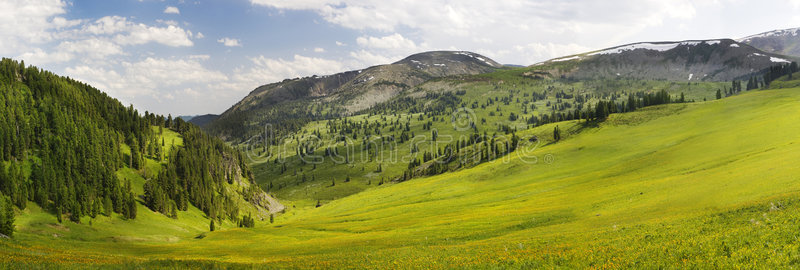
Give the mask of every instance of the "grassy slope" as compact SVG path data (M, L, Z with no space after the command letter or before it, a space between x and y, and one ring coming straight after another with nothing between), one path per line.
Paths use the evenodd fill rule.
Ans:
M9 254L0 259L24 261L33 258L57 261L75 252L112 252L121 256L173 259L260 263L278 267L352 267L425 268L502 265L518 267L553 266L601 267L715 264L720 267L753 263L798 263L798 244L792 241L800 211L796 198L800 185L796 163L800 158L800 123L795 119L800 108L800 88L752 92L712 102L654 107L634 113L614 115L597 129L586 129L564 141L536 149L539 162L531 165L517 159L480 165L475 168L368 190L330 203L322 207L302 209L278 218L275 225L264 225L252 230L231 229L213 233L198 241L176 233L178 239L116 242L39 239L22 229L17 239L4 243ZM71 252L44 250L43 246L72 246ZM552 132L551 124L527 132ZM543 162L546 153L556 157L552 163ZM38 258L33 252L57 255ZM109 231L98 229L97 235L108 235ZM25 248L7 248L20 243Z
M499 125L506 125L521 130L528 128L524 118L550 113L551 109L547 104L557 102L556 93L563 91L569 94L581 95L590 93L603 94L644 91L648 92L666 90L676 98L684 92L686 100L714 99L715 90L730 86L725 82L715 82L689 83L616 79L602 80L589 80L581 82L566 82L559 80L534 80L520 75L529 68L517 68L479 75L465 79L440 79L421 85L419 89L406 94L413 96L425 96L425 92L438 93L462 90L466 93L458 96L470 113L448 111L431 123L439 133L440 140L434 148L426 141L418 145L420 150L415 157L421 159L424 151L433 151L446 145L448 135L455 140L472 133L471 129L456 131L451 120L451 115L466 116L476 123L479 133L487 132L489 136L493 134L503 135L502 131L498 130ZM252 166L257 181L266 191L270 181L274 186L271 193L289 205L314 206L319 199L323 203L348 196L376 186L382 180L388 181L402 175L409 161L395 163L366 160L361 147L362 135L354 141L353 161L348 167L335 164L328 158L314 169L311 164L302 164L295 154L296 140L310 135L315 131L321 131L323 144L327 146L332 143L325 120L308 123L295 137L286 138L283 148L272 147L272 157L286 158L287 170L281 174L281 164L270 161L264 162L256 158ZM433 119L427 116L419 121L420 114L409 114L401 112L396 114L370 116L365 114L346 117L352 122L368 121L372 123L379 121L391 123L399 119L403 124L410 118L410 133L430 139L431 131L423 130L423 125ZM390 153L396 153L396 157L410 157L411 142L420 142L420 139L396 145L397 151L388 150L391 144L383 145L383 160L390 159ZM531 94L545 92L548 98L535 101L536 109L530 109L527 114L523 114L523 107L531 107L524 102L532 100ZM391 131L387 126L381 129L381 136L400 136L401 130ZM473 103L484 104L490 99L500 99L485 108L470 108ZM506 105L502 100L512 92L514 99ZM511 111L520 117L515 121L509 121ZM383 173L375 173L378 163L382 164ZM572 103L575 99L560 99L565 103ZM627 96L621 96L617 102L627 100ZM343 182L348 176L353 180L349 183ZM594 104L598 99L592 99L589 103ZM573 111L574 107L561 112ZM336 185L330 186L335 179ZM323 146L317 151L324 151ZM254 156L262 154L257 151ZM304 175L307 181L302 181Z

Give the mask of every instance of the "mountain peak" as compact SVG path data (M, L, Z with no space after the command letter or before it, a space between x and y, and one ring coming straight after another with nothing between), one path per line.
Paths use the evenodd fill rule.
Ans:
M740 42L754 47L767 52L798 57L800 57L800 46L796 46L800 43L800 28L790 28L788 29L784 29L765 32L758 34L745 37L738 40Z
M413 66L417 68L422 68L426 66L436 66L443 67L447 65L447 63L475 63L495 68L500 68L502 65L489 58L479 54L467 51L428 51L430 52L416 53L392 64L405 64Z
M785 37L789 36L796 37L800 32L800 28L790 28L786 29L774 30L753 35L738 39L737 42L748 43L755 39L759 38L778 37Z

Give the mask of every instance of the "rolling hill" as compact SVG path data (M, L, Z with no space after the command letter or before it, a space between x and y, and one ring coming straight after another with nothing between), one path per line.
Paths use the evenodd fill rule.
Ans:
M757 49L752 46L729 39L719 39L717 40L694 40L674 42L645 42L629 44L596 51L553 59L531 66L533 76L537 75L560 76L577 80L621 77L636 79L682 81L726 81L746 79L753 75L758 75L771 66L791 62L793 58Z

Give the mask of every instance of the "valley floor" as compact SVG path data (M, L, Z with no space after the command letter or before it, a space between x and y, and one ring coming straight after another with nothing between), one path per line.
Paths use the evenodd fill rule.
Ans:
M319 208L298 208L276 218L275 224L259 224L253 229L234 228L229 223L216 232L205 232L207 225L187 217L188 223L159 223L162 217L136 219L140 226L161 226L128 232L102 225L116 223L114 216L94 224L56 224L54 218L32 212L18 224L16 238L0 240L0 262L9 267L85 267L90 266L163 268L182 267L207 268L213 265L248 268L412 268L425 269L454 268L692 268L783 268L800 263L800 198L800 120L800 89L754 91L715 101L649 107L632 113L615 114L597 127L582 128L582 122L564 122L537 127L524 133L551 134L556 124L571 134L568 139L527 152L522 149L505 158L468 169L376 188L331 202Z

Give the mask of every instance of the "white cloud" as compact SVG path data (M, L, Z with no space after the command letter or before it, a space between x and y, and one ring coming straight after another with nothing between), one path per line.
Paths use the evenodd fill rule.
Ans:
M50 53L46 52L40 48L35 48L32 50L24 53L18 56L18 58L23 60L30 64L37 65L41 65L49 63L63 62L70 61L74 57L72 54L64 52L54 52Z
M210 55L205 54L203 55L190 55L189 57L190 59L205 60L203 61L210 59Z
M689 20L697 16L696 5L703 4L688 0L663 1L659 0L584 1L543 1L513 0L498 2L479 0L452 1L448 0L419 0L397 1L367 0L251 0L252 4L283 10L306 10L315 12L329 23L347 28L359 30L375 30L392 35L380 37L362 36L355 41L362 47L374 53L395 49L392 53L399 53L399 48L414 48L418 50L450 48L454 46L467 50L499 51L517 46L533 49L529 44L576 44L594 49L615 45L628 40L650 27L662 26L669 20ZM535 61L556 57L557 49L547 48L548 53L527 51L525 55L537 57ZM508 54L506 61L520 61L517 57ZM413 33L415 42L400 34Z
M130 22L127 18L118 16L107 16L101 18L90 24L84 25L81 31L82 34L101 35L109 35L116 34L113 39L118 45L138 45L153 42L173 47L178 47L193 46L193 42L190 40L191 32L184 29L176 25L177 23L173 21L159 21L167 26L165 27L149 26L142 23L136 23Z
M193 46L193 42L189 39L189 32L177 26L169 25L166 27L155 27L142 24L137 24L130 26L128 34L122 34L118 35L114 38L117 43L124 45L135 45L153 42L173 47L188 47Z
M406 54L398 55L390 55L375 53L365 50L358 50L360 51L351 52L349 53L350 57L354 59L355 62L351 65L361 67L367 67L376 65L387 64L395 62L407 56Z
M268 58L261 56L250 59L255 65L253 70L263 76L262 82L267 81L276 81L288 78L315 75L322 75L331 74L342 71L344 68L343 64L338 61L327 59L294 55L291 60L285 60L281 58L276 59Z
M129 28L130 24L125 17L117 16L106 16L96 20L94 23L83 26L83 31L91 34L99 35L108 34L112 34L124 31Z
M170 59L149 57L144 60L132 63L128 62L122 62L117 67L120 71L105 68L86 65L79 65L66 68L67 75L90 84L107 92L111 95L126 101L131 101L142 98L152 98L160 101L165 89L178 88L191 89L191 86L225 82L229 79L225 74L205 68L197 59Z
M528 65L539 61L546 60L560 56L564 56L586 52L596 49L572 43L568 44L557 44L548 42L546 43L531 43L524 45L518 45L513 47L514 51L513 52L505 51L506 54L510 54L516 57L521 62L507 63L510 64L519 64Z
M68 20L62 17L56 17L52 19L52 23L57 29L66 28L72 27L80 24L84 22L81 20Z
M65 41L60 43L57 47L58 51L77 54L82 54L88 57L101 59L106 57L106 56L122 54L123 52L122 48L116 44L104 39L85 39L87 40L71 41Z
M199 32L194 36L198 39L201 39L205 37L201 32Z
M163 13L168 14L180 14L180 12L178 8L173 6L167 6L163 12Z
M178 26L180 24L177 21L173 20L167 20L157 19L156 22L159 23L163 24L168 25ZM191 37L191 33L190 31L190 35Z
M402 49L415 50L418 46L411 40L407 39L400 34L396 32L395 34L378 38L376 37L370 37L364 36L357 38L357 44L364 47L382 49Z
M294 55L292 59L287 60L280 58L268 58L263 56L251 58L252 66L248 67L241 67L234 70L230 81L209 85L210 88L218 90L227 90L223 93L246 93L263 84L280 81L287 78L292 78L309 76L314 75L324 75L337 73L347 69L343 63L335 60L298 55Z
M74 21L68 21L61 17L51 20L51 17L65 13L66 3L60 0L13 0L9 1L0 1L0 41L0 55L15 55L24 51L29 50L31 45L39 44L53 40L53 35L50 30L60 27L66 27L74 23Z
M325 52L325 49L320 47L316 47L315 49L314 47L314 52L319 53L321 53Z
M335 44L338 46L346 46L346 44L342 42L338 41L335 41Z
M223 46L232 47L238 47L243 46L239 43L241 42L237 39L234 39L225 37L220 39L219 39L216 41L225 45Z

